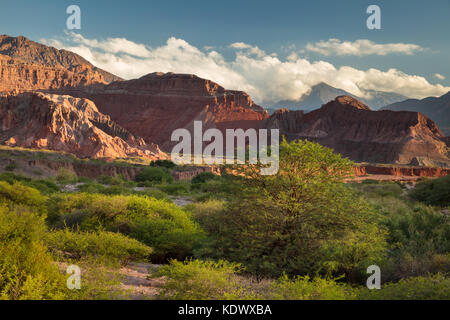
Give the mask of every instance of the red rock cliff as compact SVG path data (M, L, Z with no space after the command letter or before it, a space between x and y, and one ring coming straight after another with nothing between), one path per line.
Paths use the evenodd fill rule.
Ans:
M99 112L93 102L85 99L39 93L24 93L15 95L0 95L0 143L11 146L62 151L74 154L81 158L112 158L138 156L155 159L163 156L158 147L154 145L145 143L143 139L136 137L110 120L110 117Z
M305 114L301 112L290 112L286 110L277 112L267 120L264 126L271 128L280 128L280 134L284 135L289 139L306 139L318 142L356 161L376 163L389 163L434 166L448 166L450 162L449 151L445 138L435 123L421 113L411 112L374 111L357 100L347 96L339 97L323 106L319 109Z
M261 120L268 118L267 112L261 107L255 104L246 92L227 90L213 82L193 75L166 73L153 73L135 80L116 82L104 87L91 90L75 90L63 91L75 96L85 97L95 102L101 112L110 115L113 120L131 132L140 136L149 141L153 141L170 151L172 133L175 129L184 128L191 129L195 120L203 121L205 128L217 127L221 129L239 127L244 129L258 125Z

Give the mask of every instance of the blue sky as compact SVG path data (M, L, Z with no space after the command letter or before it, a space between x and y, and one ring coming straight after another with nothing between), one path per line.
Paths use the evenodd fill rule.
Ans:
M440 84L444 87L450 87L450 0L416 1L375 1L356 0L336 1L282 1L243 0L211 1L198 0L186 1L137 1L75 1L55 0L33 1L17 0L13 1L3 1L0 13L0 34L23 35L36 41L47 40L49 44L73 49L78 53L84 52L86 43L74 43L72 35L65 32L67 15L65 11L68 5L75 4L80 6L82 13L82 29L75 32L85 39L103 41L114 38L121 38L153 49L167 45L167 40L172 37L184 41L194 48L207 52L213 50L219 53L233 71L255 73L260 69L249 69L244 65L237 66L239 60L236 56L236 48L229 48L232 43L244 43L263 51L267 57L276 54L281 63L294 53L312 63L319 61L330 63L337 69L348 66L365 72L371 68L384 72L392 68L411 76L421 76L431 85ZM421 48L407 54L395 51L380 55L371 53L358 55L338 54L336 50L327 53L306 49L308 44L316 48L320 40L329 44L329 39L339 39L340 43L367 39L373 44L411 44ZM368 30L366 26L366 7L375 3L381 7L382 30ZM226 82L227 86L248 90L257 94L264 91L255 79L240 80L236 77L234 87L232 80ZM92 57L85 57L103 67L112 65L104 63L105 56L94 55L95 48L90 47ZM378 78L364 85L368 90L385 80ZM429 87L419 96L446 91ZM162 60L161 69L178 66ZM125 77L136 76L113 66L113 72L124 72ZM346 80L343 71L335 75L344 85ZM146 66L159 67L152 54L152 62ZM128 53L112 52L121 58ZM415 86L401 93L414 92ZM289 68L288 64L280 64L280 68ZM270 99L259 94L261 100ZM223 75L212 80L223 80ZM260 55L257 59L267 59ZM301 82L304 78L294 78ZM211 75L212 70L205 75Z

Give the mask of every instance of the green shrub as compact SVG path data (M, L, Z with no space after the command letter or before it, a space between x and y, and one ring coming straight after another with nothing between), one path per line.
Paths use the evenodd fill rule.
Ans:
M109 196L97 194L82 194L60 194L52 196L48 202L49 212L48 221L51 226L58 227L78 225L81 230L99 230L103 228L109 231L124 233L155 249L151 256L152 261L161 262L166 259L174 257L182 259L191 254L194 243L204 234L187 212L169 202L148 197L135 195L131 196Z
M169 264L161 267L152 275L156 277L166 276L167 278L162 287L160 298L179 300L226 300L230 299L237 300L253 299L276 300L337 300L354 299L356 295L354 290L349 286L339 283L335 280L316 278L311 280L307 277L298 277L291 281L286 275L277 280L263 280L259 281L241 275L243 270L241 265L221 260L217 262L209 261L193 260L182 262L172 260Z
M352 288L344 283L340 283L333 279L318 278L311 279L307 276L303 277L297 277L291 281L286 275L274 282L274 283L269 294L270 298L276 300L347 300L354 299L356 295Z
M207 200L209 201L188 204L183 208L187 211L191 212L195 220L209 233L213 234L218 231L219 225L215 224L216 216L222 212L225 208L225 202L220 200Z
M4 173L0 175L0 181L4 181L10 183L12 186L15 182L19 182L24 185L39 190L42 194L47 195L60 191L60 188L53 181L44 179L40 180L36 180L12 173Z
M27 206L34 209L41 214L46 212L45 201L46 203L46 197L42 195L39 191L33 188L24 185L18 182L14 182L12 185L4 181L0 181L0 199L8 203L22 205Z
M198 201L202 201L214 199L221 199L219 200L228 199L233 200L242 193L242 184L238 181L240 177L232 177L226 176L224 177L216 176L215 179L205 181L204 183L191 185L193 190L199 193L205 193L198 196Z
M152 188L143 192L143 194L147 195L149 197L154 198L159 200L163 200L168 199L168 194L158 189Z
M184 182L176 182L178 183L170 184L166 184L157 186L160 190L170 195L175 196L185 195L189 193L189 189L188 185Z
M135 240L121 234L103 231L94 232L90 231L84 232L80 231L74 232L68 229L49 232L45 235L45 241L50 249L66 252L76 256L77 259L87 256L94 256L109 259L116 259L124 262L140 260L146 260L152 252L151 248Z
M78 178L76 174L73 172L69 170L64 168L60 168L57 173L56 180L58 183L63 184L67 184L76 183L78 182Z
M448 217L430 207L418 204L401 214L391 214L384 219L384 224L388 228L390 237L389 241L394 244L399 248L412 254L419 255L423 255L429 253L438 253L443 254L450 251L450 226Z
M192 184L198 184L205 183L206 181L215 179L216 177L217 176L210 172L203 172L194 177L191 181Z
M60 192L60 187L52 181L43 179L44 180L33 180L30 182L25 185L27 185L34 188L38 190L43 194L46 195L50 195L54 193Z
M169 279L164 283L160 297L165 299L182 300L212 300L239 299L251 298L243 292L241 287L235 274L241 270L241 266L223 261L216 262L195 260L183 262L172 260L169 265L161 266L152 276L159 277L164 276Z
M43 237L45 230L44 218L31 212L27 209L16 207L12 209L8 209L3 206L0 209L0 298L9 300L24 299L63 299L67 297L68 291L65 284L65 278L59 271L57 266L52 259L45 246L41 241Z
M148 167L141 170L136 177L136 181L139 182L146 182L169 183L173 182L173 177L165 170L161 168L152 167Z
M150 164L150 166L155 167L163 167L169 169L175 168L177 165L173 162L169 160L155 160L157 161L152 161Z
M403 190L402 186L396 183L392 182L371 182L367 183L366 181L360 184L356 183L352 184L356 189L360 191L360 194L368 198L375 198L392 197L399 198L403 194Z
M102 176L97 179L97 181L100 183L105 185L109 185L120 186L126 183L126 181L120 177L119 176L115 177L107 176Z
M412 198L425 203L429 205L444 206L450 206L450 175L432 180L427 180L419 182L414 189L411 190L409 194Z
M383 201L379 210L385 214L385 218L383 224L388 228L388 241L391 247L389 259L383 269L384 279L388 281L397 281L404 277L411 277L425 275L429 273L450 272L450 239L450 225L447 217L431 207L420 204L407 204L398 200L391 202Z
M361 289L359 293L358 298L362 300L450 300L450 278L444 276L439 274L433 276L417 277L413 278L403 279L396 283L392 283L382 284L381 290L369 290L366 288Z

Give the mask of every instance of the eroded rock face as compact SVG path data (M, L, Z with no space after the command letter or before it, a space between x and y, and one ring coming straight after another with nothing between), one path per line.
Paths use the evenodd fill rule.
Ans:
M356 176L377 175L397 176L414 177L441 177L446 176L450 174L450 169L445 168L433 167L404 167L386 166L364 165L354 167L355 174Z
M144 140L133 135L112 121L109 116L100 113L92 101L72 97L39 93L22 93L20 94L3 94L0 98L0 143L11 146L62 151L74 154L81 158L119 158L137 156L154 159L164 157L164 155L155 144L147 144Z
M97 68L80 56L74 53L64 50L60 50L37 43L23 37L11 37L4 35L0 35L0 92L6 92L14 90L24 90L29 91L43 89L53 89L69 87L87 86L95 84L107 84L121 79L101 69Z
M285 110L277 112L267 120L264 126L270 128L280 128L280 135L285 135L289 140L296 139L306 139L314 141L331 148L347 157L356 161L376 163L389 163L400 164L449 166L449 149L445 141L445 137L434 122L420 113L412 112L373 111L357 100L346 95L335 99L317 110L304 114L298 111L292 112Z
M110 115L113 120L131 132L142 137L147 141L153 141L158 144L166 151L170 151L174 143L170 142L172 133L176 129L185 128L192 131L194 121L202 121L205 129L215 127L220 129L231 128L241 128L245 129L259 125L261 120L268 118L268 114L264 109L253 102L249 95L244 92L227 90L212 81L200 78L194 75L166 73L153 73L135 80L116 82L101 88L63 91L71 95L88 98L94 102L102 113Z

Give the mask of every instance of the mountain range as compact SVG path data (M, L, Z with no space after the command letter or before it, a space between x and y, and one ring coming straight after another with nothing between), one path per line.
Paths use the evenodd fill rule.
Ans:
M323 84L316 86L305 100L311 105L322 107L311 112L278 110L271 116L245 92L226 89L213 81L188 74L164 73L155 72L136 79L126 81L94 66L82 57L71 52L45 46L21 37L0 36L0 142L7 145L69 152L83 158L147 157L152 159L165 158L173 145L171 134L176 129L184 128L192 132L194 121L202 121L204 128L216 128L223 131L227 129L276 128L289 139L306 139L319 142L356 161L450 167L448 140L432 120L418 112L373 111L365 102L342 91ZM396 96L383 93L375 93L380 100L386 101Z
M310 91L302 96L299 101L285 100L274 103L266 103L268 111L272 111L282 108L286 108L290 110L301 110L310 111L316 109L340 96L350 96L370 106L373 110L377 110L387 105L408 99L404 96L396 93L385 92L370 90L366 91L366 93L370 98L359 97L341 89L336 88L322 82L312 87Z
M408 99L408 100L391 104L383 108L384 110L405 111L413 111L420 112L432 119L436 122L441 129L446 135L450 135L450 91L448 93L440 97L429 97L421 100L415 99Z

